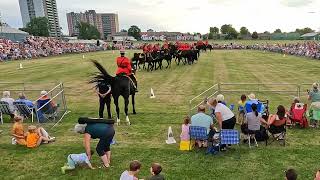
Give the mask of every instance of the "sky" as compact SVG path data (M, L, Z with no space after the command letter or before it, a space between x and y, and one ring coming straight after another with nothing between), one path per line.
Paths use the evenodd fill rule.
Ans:
M243 26L247 27L251 33L254 31L261 32L268 31L272 32L279 27L283 31L288 32L295 31L296 28L310 27L315 30L320 31L320 0L57 0L57 5L60 25L64 34L68 33L66 15L67 12L78 12L92 9L99 13L117 13L119 16L120 29L127 29L132 25L137 25L143 32L150 28L156 31L165 31L194 32L207 33L210 27L216 26L220 28L224 24L231 24L238 30ZM22 22L18 0L0 0L0 11L2 16L2 20L6 22L11 26L17 28L22 27Z

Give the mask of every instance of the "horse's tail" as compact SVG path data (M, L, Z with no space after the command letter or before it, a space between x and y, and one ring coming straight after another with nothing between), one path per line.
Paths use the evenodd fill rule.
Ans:
M97 84L102 82L103 81L104 81L109 84L111 84L113 77L110 75L108 73L105 69L100 63L95 60L91 60L91 61L100 72L100 73L94 75L92 78L89 82L90 83L97 83Z

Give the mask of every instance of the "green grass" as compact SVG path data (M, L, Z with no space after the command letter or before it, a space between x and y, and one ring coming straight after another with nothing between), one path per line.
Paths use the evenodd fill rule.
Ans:
M96 71L88 59L96 59L103 63L110 73L114 74L116 66L115 61L116 54L109 52L88 53L84 60L81 55L70 55L40 59L31 61L9 62L0 64L0 81L11 82L22 82L39 83L34 87L42 89L52 82L64 82L68 106L71 111L59 125L49 132L58 138L56 142L32 150L10 144L10 129L12 124L6 123L0 127L4 131L0 136L0 179L38 179L42 178L51 179L119 179L121 173L127 168L130 161L136 159L141 161L143 165L139 177L143 178L149 174L149 168L152 162L158 162L162 164L165 177L170 180L185 179L245 179L283 179L283 171L291 166L299 172L299 179L312 179L315 170L319 169L319 161L318 156L320 141L320 130L310 129L293 129L288 131L287 147L283 147L276 144L266 147L262 144L257 148L249 149L246 144L239 147L241 156L238 160L235 148L222 155L216 156L207 156L202 152L182 152L178 150L178 145L165 145L168 127L172 126L176 140L179 140L180 129L183 117L188 114L189 100L217 82L238 82L269 83L273 82L302 83L311 82L319 80L319 62L314 60L289 56L285 58L279 54L267 53L256 51L213 51L215 52L202 54L199 62L191 66L177 66L173 64L172 68L154 72L139 71L137 76L139 83L139 92L137 96L137 115L130 115L132 126L123 125L116 128L116 135L117 145L112 146L112 166L107 170L92 170L79 168L62 176L59 169L66 161L67 154L84 152L82 141L82 136L71 131L79 116L96 116L98 109L97 97L88 82L90 73ZM288 107L293 96L284 94L261 93L256 95L270 100L272 112L280 103ZM242 93L224 93L228 103L236 103ZM98 155L94 155L92 161L96 167L100 162ZM149 99L150 87L155 91L156 99ZM16 70L20 62L25 66L24 70ZM121 119L124 120L123 109L121 104ZM17 92L12 92L12 96L17 97ZM267 89L272 89L271 85L263 87ZM95 148L96 140L91 147Z

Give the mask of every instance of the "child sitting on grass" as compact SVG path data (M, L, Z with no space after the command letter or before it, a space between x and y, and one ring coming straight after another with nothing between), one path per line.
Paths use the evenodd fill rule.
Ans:
M50 137L46 131L42 128L37 128L36 126L32 125L31 124L28 128L28 131L26 139L26 146L29 148L35 148L41 145L41 143L47 144L47 143L55 141L55 137Z
M164 176L160 174L162 170L162 168L160 164L158 163L153 163L150 169L150 171L152 175L153 176L148 177L147 180L165 180Z
M140 171L141 167L141 163L139 161L135 160L131 162L130 163L129 171L127 170L122 173L120 177L120 180L138 180L138 178L136 177Z
M86 153L82 153L80 154L69 154L67 158L68 163L64 165L66 166L61 167L61 171L64 175L66 170L71 170L75 169L75 166L78 165L87 165L89 168L94 169L95 169L91 164L87 154ZM90 152L91 156L94 154L94 151L91 150Z

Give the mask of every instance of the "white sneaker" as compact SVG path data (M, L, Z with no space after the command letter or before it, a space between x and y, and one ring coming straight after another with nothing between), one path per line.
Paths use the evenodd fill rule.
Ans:
M55 141L56 138L54 137L50 137L49 141L50 140L51 141Z
M12 138L12 142L11 140L12 144L12 145L16 145L17 143L15 139L16 138Z

